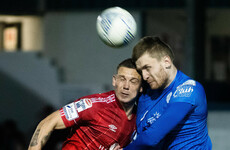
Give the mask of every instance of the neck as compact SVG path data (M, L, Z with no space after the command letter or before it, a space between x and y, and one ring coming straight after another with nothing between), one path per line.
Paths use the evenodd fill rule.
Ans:
M168 79L167 83L165 87L166 88L172 83L176 76L177 72L177 69L173 64L172 67L168 73L169 76Z
M131 103L121 103L122 106L124 111L125 111L127 118L130 120L132 117L134 105L134 103L129 104Z

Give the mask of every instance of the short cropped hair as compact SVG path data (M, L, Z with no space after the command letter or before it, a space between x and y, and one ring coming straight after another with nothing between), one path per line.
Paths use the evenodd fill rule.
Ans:
M147 52L150 56L159 60L163 57L165 56L169 56L172 61L174 60L174 54L172 50L169 45L162 41L159 37L148 36L144 37L137 43L133 49L132 58L135 63L143 54Z
M126 67L132 69L136 69L136 65L135 64L131 58L130 58L123 60L117 67L117 71L118 71L120 67Z

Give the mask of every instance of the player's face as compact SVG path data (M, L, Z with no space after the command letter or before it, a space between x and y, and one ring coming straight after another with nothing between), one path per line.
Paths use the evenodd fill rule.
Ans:
M163 59L160 61L155 58L151 57L148 53L144 53L136 62L137 69L141 71L142 73L143 79L150 85L151 89L155 89L164 88L165 84L166 85L168 78L168 76L166 71L164 68L164 59Z
M142 90L141 85L141 75L135 70L137 69L133 69L125 67L120 67L117 74L113 76L113 84L115 91L117 97L121 103L132 103L134 102L137 95Z

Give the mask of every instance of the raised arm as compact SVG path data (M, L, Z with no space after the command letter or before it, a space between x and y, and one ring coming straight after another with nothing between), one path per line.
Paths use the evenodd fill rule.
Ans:
M153 124L146 130L139 135L138 135L136 140L133 141L133 142L123 149L124 150L130 150L134 149L137 150L150 149L154 149L166 135L187 115L187 113L193 109L193 107L191 104L184 102L178 102L176 103L169 104L169 106L166 112Z
M59 112L59 109L48 116L39 123L34 133L30 142L30 144L28 150L41 150L42 148L46 143L50 136L53 131L53 130L58 129L62 129L66 128L62 120L61 116Z

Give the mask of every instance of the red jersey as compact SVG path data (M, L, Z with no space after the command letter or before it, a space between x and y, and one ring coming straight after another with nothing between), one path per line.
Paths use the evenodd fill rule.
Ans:
M129 144L132 135L136 128L135 124L136 120L136 115L134 112L132 115L132 119L128 120L125 112L116 97L114 91L109 92L100 94L94 94L89 96L83 97L67 105L60 109L60 113L63 121L66 127L73 126L72 134L70 138L69 138L64 142L62 150L78 150L87 149L94 150L99 149L104 150L109 149L109 147L115 143L119 143L120 147L124 147Z

